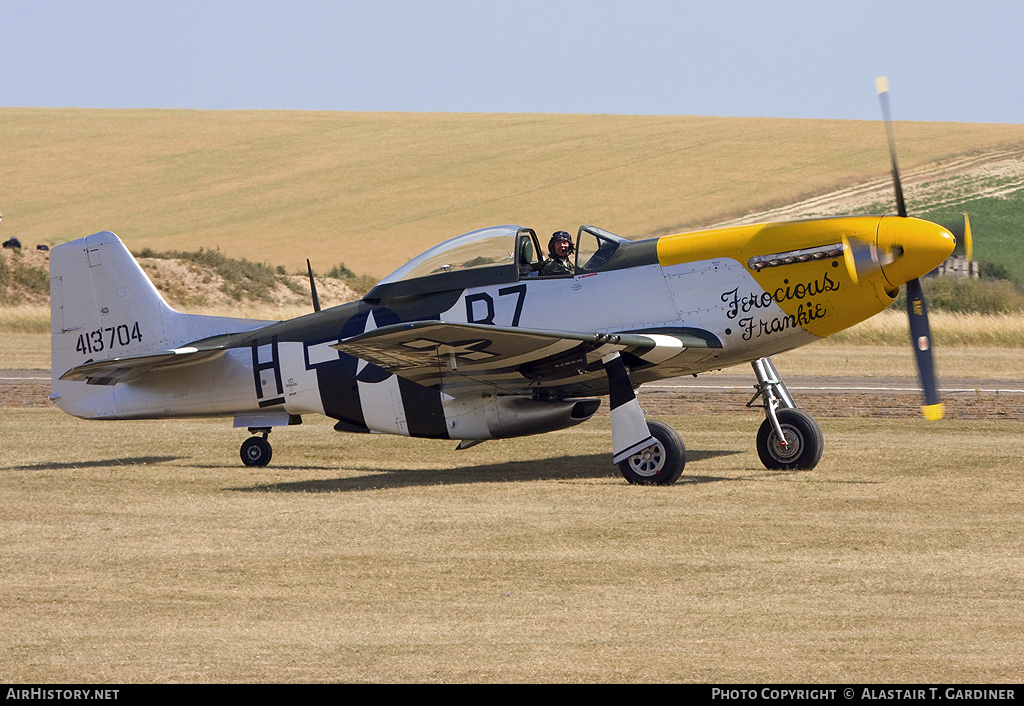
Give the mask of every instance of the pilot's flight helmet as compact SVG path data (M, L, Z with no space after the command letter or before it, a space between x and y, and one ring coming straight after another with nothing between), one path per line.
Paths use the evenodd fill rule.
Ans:
M557 242L562 241L568 243L569 247L567 254L570 254L574 252L574 246L572 242L572 238L568 232L564 231L555 231L552 235L549 241L548 246L549 253L554 256L554 247Z

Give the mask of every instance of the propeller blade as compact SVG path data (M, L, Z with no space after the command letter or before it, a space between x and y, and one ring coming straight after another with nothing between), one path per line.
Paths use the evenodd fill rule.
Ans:
M944 407L939 397L935 375L931 349L931 337L926 305L920 280L916 278L906 282L907 308L911 340L914 350L920 380L924 395L924 403L921 411L927 419L934 420L941 419L944 415ZM889 147L898 216L906 218L907 213L898 166L896 145L888 98L888 82L885 76L876 79L876 89L880 99ZM968 233L966 243L971 238Z
M918 369L919 377L924 394L924 403L921 411L927 419L934 420L941 419L944 415L944 407L939 397L935 376L931 348L931 338L926 305L921 284L919 279L913 279L906 284L907 310L910 328L910 333Z
M898 216L907 217L907 212L900 177L897 160L896 145L888 98L888 82L886 76L876 78L876 89L880 99L887 135L891 161Z
M844 261L848 272L854 284L859 284L860 279L877 272L881 269L883 257L875 244L852 236L842 235Z
M967 261L970 262L973 260L973 242L968 215L965 211L963 214L964 220L964 231L963 235L964 239L965 251Z

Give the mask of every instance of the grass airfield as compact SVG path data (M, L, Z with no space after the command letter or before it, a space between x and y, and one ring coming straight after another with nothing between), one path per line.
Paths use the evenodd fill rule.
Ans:
M542 437L488 443L457 453L452 442L337 434L324 419L274 434L276 460L267 470L245 469L236 457L241 435L217 421L82 422L50 409L3 409L7 453L0 469L2 577L0 581L0 666L10 682L1018 682L1024 675L1024 627L1021 623L1024 468L1019 449L1024 423L822 418L827 450L817 470L801 473L767 472L752 449L758 413L669 418L687 441L690 461L681 483L664 489L628 486L607 459L611 431L606 418Z

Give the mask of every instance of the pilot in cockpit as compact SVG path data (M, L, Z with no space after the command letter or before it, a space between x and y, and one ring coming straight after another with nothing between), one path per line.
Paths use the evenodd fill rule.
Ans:
M574 268L569 258L575 251L570 234L565 231L557 231L552 234L548 244L549 257L540 270L540 276L565 276L573 274Z

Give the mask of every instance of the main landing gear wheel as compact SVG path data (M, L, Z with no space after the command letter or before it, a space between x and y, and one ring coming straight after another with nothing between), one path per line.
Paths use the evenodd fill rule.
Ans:
M799 409L779 409L776 414L786 442L782 444L769 419L765 419L757 433L757 449L759 457L766 468L770 470L809 470L814 468L820 460L823 448L823 437L820 427L811 415Z
M685 448L679 433L669 425L655 421L649 421L648 429L657 442L617 464L621 473L629 483L643 485L670 485L680 477L685 467Z
M243 464L250 467L264 467L268 465L272 456L272 449L270 444L265 437L253 436L248 438L241 444L240 455Z

